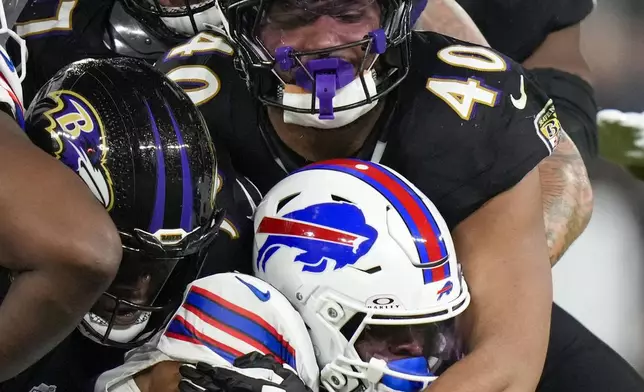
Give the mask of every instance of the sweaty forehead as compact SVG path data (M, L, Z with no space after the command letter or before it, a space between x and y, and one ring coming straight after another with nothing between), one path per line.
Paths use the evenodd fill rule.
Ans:
M158 1L161 6L170 7L182 7L186 6L186 0L158 0ZM206 0L187 0L187 3L191 5L196 5L201 4L207 2Z
M305 11L316 14L325 15L331 15L345 12L358 11L374 5L378 2L375 0L278 0L272 2L269 12L290 12Z

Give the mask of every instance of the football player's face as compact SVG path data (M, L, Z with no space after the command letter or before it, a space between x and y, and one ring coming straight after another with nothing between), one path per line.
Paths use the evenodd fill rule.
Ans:
M380 27L380 8L378 2L374 0L284 0L274 1L261 25L260 37L268 50L273 54L278 47L289 46L296 51L309 51L318 50L359 41L372 31ZM357 70L364 56L364 50L359 45L329 54L333 56L340 57L354 65ZM303 57L302 62L310 60Z
M367 325L355 343L354 346L363 361L368 362L374 357L389 362L412 357L424 357L427 361L428 368L433 374L438 375L450 364L460 359L463 355L461 341L456 333L456 324L454 319L436 323L394 326L388 325Z
M414 326L373 326L367 325L360 338L355 342L355 347L362 359L368 362L373 357L390 361L410 357L422 356L424 349L426 337L425 331L421 328Z
M149 260L126 254L122 262L116 277L106 292L115 297L137 305L151 305L177 263L177 259ZM118 305L114 299L103 295L91 310L108 321L115 311L117 325L130 325L137 320L141 312L126 305Z

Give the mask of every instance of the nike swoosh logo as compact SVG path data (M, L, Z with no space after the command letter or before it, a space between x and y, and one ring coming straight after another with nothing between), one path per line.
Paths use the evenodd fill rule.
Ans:
M266 302L271 299L270 298L271 296L269 291L263 292L253 285L245 281L238 277L236 277L239 281L249 288L254 295L262 302Z
M522 110L526 107L527 101L527 96L525 92L524 80L524 76L522 74L520 77L520 91L521 95L519 99L517 99L512 95L510 95L511 101L513 105L516 109Z

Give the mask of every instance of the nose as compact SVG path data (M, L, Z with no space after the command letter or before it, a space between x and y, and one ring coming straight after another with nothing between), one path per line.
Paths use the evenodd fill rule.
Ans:
M397 356L406 357L423 356L423 345L419 342L415 340L411 339L409 341L389 344L389 351L393 354Z
M317 18L311 25L307 26L307 34L300 35L303 39L301 50L308 51L318 50L340 45L344 43L341 32L342 28L338 26L338 22L333 18L329 16L324 15Z

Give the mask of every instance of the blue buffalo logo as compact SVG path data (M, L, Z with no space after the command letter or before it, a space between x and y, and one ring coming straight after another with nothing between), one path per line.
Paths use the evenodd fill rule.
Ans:
M108 149L104 128L101 120L95 108L83 97L73 91L62 90L53 92L48 95L57 106L45 112L44 116L51 122L46 129L55 141L57 146L54 152L56 157L77 173L107 210L111 210L114 200L111 176L106 166L106 160Z
M329 261L333 261L335 265L334 270L341 269L348 265L353 265L363 256L368 253L378 236L377 230L366 223L364 215L358 207L350 203L330 202L310 206L287 214L282 217L264 217L260 223L257 233L268 234L266 241L258 251L257 262L257 268L265 271L266 264L274 253L282 247L291 247L303 251L295 257L295 262L303 263L303 271L317 273L325 271Z

